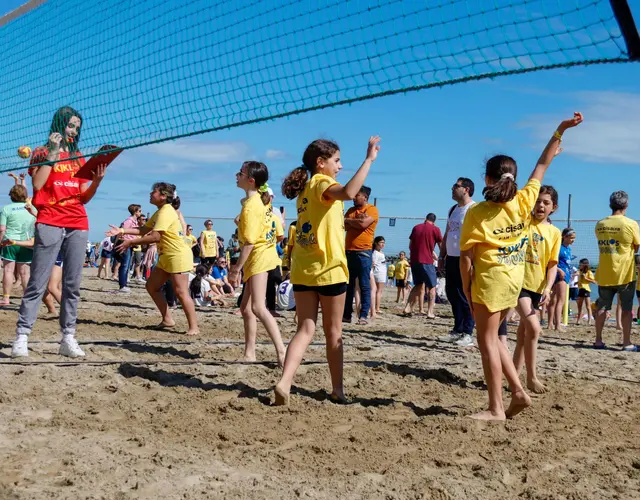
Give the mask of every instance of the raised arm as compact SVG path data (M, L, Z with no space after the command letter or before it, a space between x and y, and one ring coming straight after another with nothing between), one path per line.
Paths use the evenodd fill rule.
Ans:
M366 158L360 167L351 179L343 186L339 184L335 184L328 188L324 193L324 197L330 200L352 200L363 186L372 164L376 159L380 148L379 144L380 140L380 136L371 136L369 139Z
M583 115L579 112L575 112L573 118L562 121L552 136L542 153L529 179L535 179L542 182L546 171L555 157L562 152L562 148L560 146L563 133L568 129L579 125L583 120Z
M34 192L42 188L45 184L52 170L53 164L43 165L36 167L32 177L32 183ZM46 161L57 162L60 156L60 150L62 139L62 135L59 133L53 133L49 136L48 151Z

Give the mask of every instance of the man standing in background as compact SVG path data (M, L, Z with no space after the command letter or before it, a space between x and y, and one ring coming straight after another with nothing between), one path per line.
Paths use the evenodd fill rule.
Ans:
M458 203L450 210L444 237L441 245L438 265L441 272L444 270L446 274L446 280L445 291L451 306L454 317L454 327L448 335L439 339L442 341L454 343L464 347L473 345L473 339L472 335L475 323L470 307L464 293L460 270L460 231L467 211L475 203L472 199L474 192L474 182L467 178L459 178L452 188L452 199Z
M371 305L371 289L370 278L372 262L372 250L375 231L379 218L378 209L374 206L367 203L371 192L369 187L363 186L354 199L354 206L346 212L344 221L346 233L346 242L345 246L349 275L349 280L343 317L343 322L350 323L353 310L353 302L355 290L355 280L359 280L361 295L361 308L358 324L367 324L369 312Z
M429 213L424 223L416 225L413 229L410 236L410 263L415 285L410 294L403 314L410 315L415 305L419 306L419 312L423 312L425 290L428 295L427 318L434 319L435 294L437 282L437 277L435 265L435 248L442 240L441 230L435 225L436 219L436 214Z

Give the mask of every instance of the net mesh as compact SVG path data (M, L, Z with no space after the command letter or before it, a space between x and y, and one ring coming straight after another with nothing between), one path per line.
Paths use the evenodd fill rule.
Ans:
M16 170L26 165L15 153L20 145L33 148L46 142L53 113L66 104L80 111L84 119L81 152L86 156L94 154L104 143L129 148L390 94L545 68L632 60L608 0L433 0L413 3L400 0L369 0L265 1L257 0L168 2L164 0L112 0L108 2L87 2L83 0L50 0L0 27L0 117L0 171Z

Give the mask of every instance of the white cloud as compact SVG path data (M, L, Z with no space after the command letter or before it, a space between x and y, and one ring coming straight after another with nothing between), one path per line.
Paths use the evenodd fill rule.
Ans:
M285 151L272 149L268 149L265 153L265 158L268 160L284 160L290 158L290 155Z
M241 142L170 141L157 144L148 147L145 152L159 156L166 159L170 158L176 160L180 160L184 162L212 164L210 163L223 163L240 162L246 160L251 154L251 149L248 144Z
M585 120L578 129L569 131L563 144L564 154L570 154L591 162L640 165L640 94L602 91L603 92L582 92L573 95L579 102L578 110L583 112ZM537 140L545 140L550 136L550 132L558 123L558 115L538 115L527 117L521 126L532 129Z

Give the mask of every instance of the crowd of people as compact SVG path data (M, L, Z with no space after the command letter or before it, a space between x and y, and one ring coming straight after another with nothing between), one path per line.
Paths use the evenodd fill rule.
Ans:
M610 195L611 215L596 224L600 258L595 276L585 258L572 273L574 230L558 231L549 219L558 207L558 192L542 182L547 169L559 152L564 132L582 123L581 113L559 123L523 189L518 189L516 160L500 154L486 161L484 201L474 202L475 185L469 178L459 177L452 187L453 205L449 211L444 236L436 225L433 212L409 234L409 260L402 251L397 260L387 262L384 237L375 234L379 218L378 209L368 201L372 190L364 184L380 150L380 137L370 137L363 163L344 186L335 179L342 168L339 145L327 140L314 140L303 153L302 165L287 175L282 184L282 195L296 202L297 218L286 231L285 210L274 210L267 165L256 161L245 161L236 175L236 185L243 193L242 208L235 220L237 228L226 247L208 219L197 237L180 212L181 201L173 184L158 182L152 185L148 202L157 209L150 217L143 215L140 204L128 205L128 215L120 224L111 226L98 246L87 243L88 220L84 206L94 197L105 175L106 165L98 165L89 181L73 176L85 163L79 151L83 116L68 106L56 111L46 145L34 150L29 171L34 195L29 199L24 176L17 176L10 192L11 203L0 212L1 255L4 268L2 304L7 304L16 277L24 286L11 356L28 357L28 340L42 302L55 311L54 299L60 304L61 356L85 356L75 338L82 267L96 265L98 277L119 282L113 293L129 294L131 282L142 282L162 317L157 328L175 328L172 312L179 302L188 322L187 335L199 334L196 306L232 306L236 299L244 326L244 361L254 361L258 321L271 338L282 375L274 390L276 405L287 405L296 372L313 337L320 309L334 402L344 403L342 323L366 325L380 313L385 284L397 287L396 302L402 302L400 315L424 314L428 320L435 318L436 289L442 280L453 315L453 329L442 340L464 346L474 345L475 330L489 396L488 409L473 417L493 421L514 416L532 403L527 391L542 392L546 389L536 374L536 347L545 316L549 328L562 330L562 311L574 275L577 286L578 323L584 311L591 322L590 286L598 284L598 299L595 303L596 348L603 348L602 330L617 295L624 351L638 350L631 342L632 306L637 281L636 254L640 240L638 224L625 216L629 198L621 190ZM277 309L296 310L297 331L286 347L280 334ZM506 322L511 314L519 317L515 351L511 355L506 344ZM507 377L512 400L507 410L502 404L502 376ZM526 390L518 374L526 367ZM344 201L354 202L345 213Z

